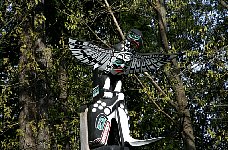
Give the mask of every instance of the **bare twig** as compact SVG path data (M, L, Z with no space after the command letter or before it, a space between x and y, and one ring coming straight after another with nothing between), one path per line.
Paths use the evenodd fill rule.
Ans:
M106 43L93 31L90 26L81 19L80 18L80 22L78 23L85 25L96 37L96 38L109 48L111 47ZM63 11L58 8L55 8L58 10L63 13L67 15L71 15ZM70 10L69 11L73 13L75 13Z
M113 13L110 6L109 7L109 2L108 4L107 0L104 0L107 8L112 17L116 27L117 27L117 29L123 41L125 39L124 36L124 35L116 19L116 18Z
M171 118L172 117L168 115L170 114L168 114L162 110L162 108L155 102L151 96L151 95L146 92L145 92L154 105L157 107L158 111L159 111L163 114L173 122L175 123L175 121ZM140 84L144 90L145 88L146 90L146 87L135 74L134 76Z
M227 2L223 1L225 0L220 0L221 5L227 9L228 9L228 5Z
M167 96L163 90L161 89L159 85L157 85L157 84L149 74L148 72L144 72L145 75L150 79L152 83L159 91L164 97L168 97Z
M169 103L177 110L177 104L172 101L165 93L158 84L154 81L152 77L148 72L144 72L144 73L150 80L157 90L165 97L169 99Z
M86 26L97 38L99 40L108 47L111 48L108 44L103 41L95 32L91 29L89 25L84 22L81 22L86 25Z

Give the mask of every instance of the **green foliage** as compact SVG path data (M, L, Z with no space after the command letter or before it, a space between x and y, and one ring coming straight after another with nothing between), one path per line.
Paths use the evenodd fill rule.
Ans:
M78 64L68 51L67 45L68 37L91 40L95 43L104 47L110 46L119 42L120 38L112 19L104 5L104 1L78 0L50 0L41 5L41 0L31 1L14 1L1 1L0 8L0 86L1 91L0 100L0 149L19 149L19 137L25 134L18 124L19 117L23 104L19 103L20 87L25 86L31 89L39 87L38 81L44 81L47 86L46 90L49 102L47 112L47 118L41 118L38 108L31 123L34 134L37 138L40 131L48 126L49 134L48 147L60 149L79 149L79 117L78 110L81 105L89 102L91 98L91 68ZM196 0L192 1L170 0L165 1L168 39L172 53L183 53L183 57L178 57L181 74L188 100L188 106L191 112L197 149L226 149L228 141L227 124L227 100L228 94L223 83L227 81L227 57L228 53L227 44L227 10L217 1L212 0L202 1ZM142 75L137 75L144 88L135 77L131 76L124 79L125 85L124 89L130 116L132 136L141 139L159 136L167 137L154 144L135 149L182 149L183 144L180 138L182 118L171 104L176 99L167 76L161 71L157 71L153 78L165 93L166 98L157 90L149 79ZM132 28L136 28L142 31L144 36L144 49L140 52L163 52L159 35L157 15L146 0L132 0L116 1L110 0L109 2L120 25L125 34ZM41 54L34 51L36 40L41 37L45 37L46 47ZM34 95L44 90L30 90L31 100L40 101ZM40 57L45 58L50 67L43 68ZM21 54L26 55L26 61L19 63ZM24 70L25 79L21 83L19 76ZM201 67L200 71L193 67L196 63ZM170 70L172 66L164 69Z

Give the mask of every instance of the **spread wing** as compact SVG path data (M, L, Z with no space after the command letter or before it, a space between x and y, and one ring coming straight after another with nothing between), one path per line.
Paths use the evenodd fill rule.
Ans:
M129 66L126 70L125 74L129 74L140 73L148 71L151 71L159 69L159 68L168 62L170 62L176 55L161 54L157 53L148 53L142 54L138 53L138 54L133 55L131 62Z
M80 62L90 66L94 66L94 68L97 68L102 71L107 71L112 73L113 74L128 74L141 73L143 72L156 70L158 69L165 64L173 59L177 55L173 55L154 53L142 53L144 54L136 53L135 55L131 54L133 53L116 51L113 49L104 49L93 44L87 41L84 41L69 39L69 46L72 53ZM124 62L128 64L128 65L124 67L123 68L121 64L116 64L120 66L116 66L114 65L113 64L117 59L121 59L125 61Z
M113 56L113 49L104 49L97 46L87 41L83 41L77 40L69 39L69 47L72 52L73 56L75 56L80 62L90 66L94 66L94 68L98 68L100 70L106 70L108 65L110 64L111 59Z

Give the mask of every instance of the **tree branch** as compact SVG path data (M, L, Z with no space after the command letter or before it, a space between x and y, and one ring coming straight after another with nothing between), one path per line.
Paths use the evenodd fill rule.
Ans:
M162 44L164 47L165 52L168 53L169 49L168 42L168 40L166 32L166 24L165 17L165 13L161 11L165 11L158 8L162 8L163 7L160 2L159 0L156 0L156 4L152 3L151 1L147 0L148 4L153 8L156 13L157 11L158 16L158 20L160 32L162 41Z
M170 117L172 116L170 116L165 112L163 111L159 105L155 102L151 96L152 95L150 95L146 92L145 92L149 98L157 108L158 110L159 111L163 114L173 122L175 123L175 121ZM134 76L140 84L144 90L145 88L146 90L146 87L134 73Z
M125 39L124 35L118 23L116 18L113 13L110 6L109 7L109 2L108 4L107 0L104 0L107 8L113 19L115 26L116 26L119 33L123 41Z
M84 20L80 19L80 22L79 22L82 26L82 24L86 26L96 37L96 38L109 48L111 48L108 44L103 41L91 28ZM67 15L71 15L69 14L65 12L64 12L58 8L55 9L59 10L62 14L63 13ZM74 12L69 9L68 10L74 14Z
M228 9L228 5L224 0L220 0L221 5L227 9Z
M155 88L159 89L158 90L163 96L168 98L169 99L169 103L177 110L178 110L178 108L177 104L170 99L160 87L153 79L151 75L147 72L144 72L144 73L150 80L155 87Z
M111 48L111 47L100 38L90 27L88 24L82 21L83 24L86 25L87 28L95 35L98 40L99 40L108 47Z

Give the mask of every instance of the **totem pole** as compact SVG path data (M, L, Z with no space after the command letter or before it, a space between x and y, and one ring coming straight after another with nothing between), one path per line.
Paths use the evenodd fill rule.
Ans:
M116 150L121 148L124 149L128 149L127 146L141 146L162 139L162 137L153 138L151 139L141 140L135 139L131 137L128 122L128 114L124 100L124 95L121 90L122 88L122 84L121 80L123 75L146 72L145 71L151 72L159 68L174 58L175 55L152 53L136 53L143 47L143 39L141 31L132 28L127 35L125 40L109 49L104 49L91 43L92 42L69 39L69 45L70 49L79 62L92 66L94 70L93 89L93 101L88 107L87 119L88 127L88 141L90 149L103 150Z

